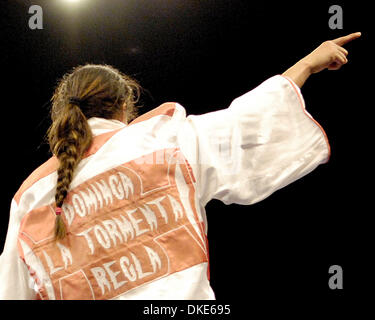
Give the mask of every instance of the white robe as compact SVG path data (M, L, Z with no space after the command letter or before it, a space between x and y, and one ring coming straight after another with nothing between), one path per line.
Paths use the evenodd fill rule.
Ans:
M251 91L234 100L227 109L200 115L187 116L184 108L177 103L167 103L141 116L127 126L116 120L90 118L89 123L95 137L93 145L79 165L63 208L63 218L67 226L68 236L57 243L53 238L57 159L53 157L30 175L12 200L8 232L3 252L0 258L0 299L214 299L215 295L210 286L207 241L207 226L205 206L211 199L219 199L225 203L252 204L264 199L277 190L304 176L329 159L330 149L325 132L306 110L300 90L291 79L278 75L267 80Z

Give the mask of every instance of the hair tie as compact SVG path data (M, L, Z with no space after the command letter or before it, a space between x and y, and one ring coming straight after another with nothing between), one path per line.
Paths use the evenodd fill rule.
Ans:
M69 103L75 105L79 107L81 107L83 101L80 99L76 97L70 97L69 99Z
M62 208L60 207L56 207L55 211L56 215L61 215L62 211Z

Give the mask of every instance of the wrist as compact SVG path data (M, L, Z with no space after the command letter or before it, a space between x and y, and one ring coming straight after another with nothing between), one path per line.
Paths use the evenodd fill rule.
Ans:
M302 59L299 61L294 65L282 74L290 78L301 88L307 79L308 79L312 72L312 68L311 65L308 60Z
M311 63L307 57L306 57L297 62L302 73L303 73L309 76L310 75L314 73L313 70L313 64Z

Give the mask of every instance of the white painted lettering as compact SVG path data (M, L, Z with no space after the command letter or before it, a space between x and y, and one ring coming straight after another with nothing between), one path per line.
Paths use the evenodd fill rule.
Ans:
M107 278L106 277L106 273L104 269L100 267L93 267L95 268L91 268L91 272L92 272L97 282L97 283L101 289L102 293L102 296L105 292L105 287L107 287L109 292L110 290L111 292L111 287L109 282Z
M124 174L120 172L118 174L121 180L123 187L125 191L125 195L127 200L129 197L129 191L133 196L134 192L134 186L130 178Z
M114 194L117 199L121 200L123 199L125 194L122 185L119 181L118 177L115 175L111 175L109 178L109 184L111 188L112 193Z
M80 196L78 194L74 194L72 197L72 204L75 210L78 214L81 218L82 217L86 216L86 208L84 203Z
M62 206L62 209L69 226L70 226L73 221L75 214L75 212L72 206L68 204L64 203Z
M134 282L137 278L137 276L133 265L130 264L129 259L125 256L124 256L120 258L120 266L126 278L130 279L128 280Z
M45 258L50 271L50 275L51 275L63 269L63 267L55 267L52 261L52 260L47 253L43 250L43 253Z
M151 231L155 228L157 229L158 225L157 226L157 221L155 213L154 213L145 203L144 208L141 207L137 208L141 211L150 227Z
M94 231L96 238L98 242L103 248L108 249L111 247L111 243L108 235L104 228L99 225L95 225L94 227Z
M155 204L158 209L162 217L163 217L166 224L168 223L168 217L167 213L165 209L160 203L165 197L166 196L161 196L163 197L160 197L151 201L147 202L147 204Z
M135 209L131 210L125 212L128 214L130 221L132 224L135 231L136 236L138 236L148 231L150 230L148 229L142 229L140 230L138 225L144 220L142 219L135 219L133 216L133 215L137 210L138 209Z
M126 281L124 281L118 282L116 277L120 272L121 271L114 272L109 268L116 262L114 261L110 261L112 262L104 263L103 265L108 274L110 278L112 283L115 290L117 289L126 283L128 282Z
M81 191L80 194L84 201L86 205L87 209L87 213L90 214L91 212L96 212L97 210L97 199L93 191L88 188L86 190L87 193ZM92 210L93 207L93 211Z
M175 198L170 195L167 195L173 210L173 212L175 216L175 221L176 221L181 218L183 218L183 210L180 204Z
M99 207L100 209L103 208L103 199L102 195L95 186L96 185L92 184L90 186L94 192L99 202Z
M117 238L118 238L121 244L122 242L123 244L123 239L120 232L118 231L116 223L112 220L108 219L103 221L102 222L107 231L115 246L117 245L116 237Z
M111 191L111 190L108 186L106 182L103 179L97 182L96 181L96 185L99 189L103 196L105 201L105 204L108 205L113 203L113 197Z
M57 241L57 245L60 250L61 256L64 263L64 268L67 269L68 265L73 263L73 260L71 252L67 247L58 242Z
M132 253L130 253L131 256L134 262L136 271L137 271L138 279L141 279L153 273L151 272L143 272L141 264L137 257Z
M116 218L113 219L117 225L121 232L124 237L126 243L128 241L128 237L130 234L130 239L133 239L135 235L134 232L134 230L131 223L124 217L121 214L120 216L121 220Z
M92 230L92 226L91 228L89 228L82 232L78 234L75 235L80 236L84 236L87 242L89 248L91 252L91 254L94 254L95 249L94 248L93 242L91 238L88 233Z
M157 267L159 269L161 269L161 260L159 256L155 251L150 248L146 246L143 246L147 253L151 264L153 269L153 273L155 273L157 271Z

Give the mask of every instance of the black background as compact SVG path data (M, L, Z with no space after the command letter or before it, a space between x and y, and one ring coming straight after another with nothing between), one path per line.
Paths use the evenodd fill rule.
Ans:
M57 79L74 66L88 62L111 64L139 80L148 93L143 96L141 114L167 101L176 101L183 105L189 114L199 114L227 107L233 99L250 90L268 78L284 71L324 41L358 31L362 31L362 37L347 45L349 63L337 71L324 71L311 77L302 89L307 109L326 131L332 150L330 162L320 166L309 175L275 193L265 200L251 206L225 205L215 200L207 204L212 286L220 301L242 301L250 306L253 301L289 301L292 309L295 300L336 302L361 295L372 288L374 264L372 260L374 239L371 222L373 194L373 102L370 98L373 91L373 54L371 47L372 11L366 2L287 2L217 1L167 0L84 0L74 5L62 0L34 1L2 1L1 34L1 123L2 151L0 243L5 241L11 199L21 184L33 170L50 157L48 147L42 139L50 123L48 112L50 98ZM341 265L344 273L344 290L330 290L328 286L328 267L335 264ZM28 26L29 8L33 3L43 7L43 30L31 30ZM334 4L342 5L344 22L342 30L330 30L328 8Z

